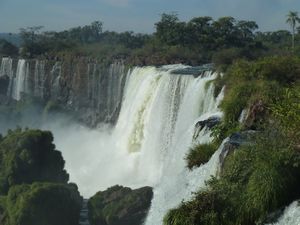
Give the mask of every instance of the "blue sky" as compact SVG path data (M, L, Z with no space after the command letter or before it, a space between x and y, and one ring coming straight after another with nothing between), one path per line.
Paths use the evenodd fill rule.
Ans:
M19 28L24 27L41 25L45 26L45 30L61 30L80 25L90 24L92 21L99 20L103 21L105 30L113 30L120 31L131 30L137 32L152 32L154 29L154 23L160 19L161 12L177 12L181 20L186 20L198 16L212 16L214 19L222 16L232 16L238 19L255 20L258 24L261 30L265 31L289 28L285 21L285 16L289 10L300 11L300 0L0 0L0 32L18 32Z

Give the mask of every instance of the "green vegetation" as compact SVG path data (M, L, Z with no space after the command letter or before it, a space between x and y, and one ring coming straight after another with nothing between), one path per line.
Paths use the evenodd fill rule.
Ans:
M0 198L0 208L1 224L6 225L51 225L55 224L60 225L74 225L78 224L82 200L75 184L67 184L69 176L64 169L64 161L60 152L55 149L51 132L38 130L23 130L19 128L15 130L9 130L6 136L0 136L0 192L2 196Z
M3 39L0 39L0 56L14 56L18 55L18 48L9 42Z
M78 224L82 200L77 189L76 185L70 184L39 183L38 183L34 183L29 185L24 184L15 186L10 189L7 198L7 208L8 224L15 225L21 224L22 225L51 225L55 224L60 225L74 225Z
M24 57L44 57L48 58L59 57L76 57L81 56L92 57L102 62L109 63L116 59L126 60L127 64L136 65L158 65L174 63L184 63L192 65L197 65L213 61L217 64L225 64L230 65L234 60L242 58L253 60L259 56L279 54L286 54L291 50L290 39L291 33L288 31L264 32L256 32L259 26L253 21L236 20L234 17L222 17L216 20L210 17L206 16L192 18L190 21L180 21L177 14L171 13L172 14L163 13L160 20L155 25L156 31L152 34L139 34L129 31L119 33L111 31L103 31L103 22L97 21L85 26L72 28L61 32L41 32L43 26L31 27L21 29L20 34L22 41L21 55ZM295 44L300 43L300 36L293 25L293 31L292 36ZM300 49L295 48L295 53L300 53ZM292 21L295 21L293 16Z
M119 186L114 186L104 191L96 193L93 197L89 199L88 205L89 213L89 220L92 225L120 225L118 224L127 225L140 225L144 220L150 206L153 193L151 187L146 187L134 190L125 187Z
M187 167L191 169L207 162L223 139L235 132L247 130L255 130L257 135L251 138L249 145L243 145L229 153L222 166L220 177L209 180L206 187L198 192L191 201L185 202L168 213L164 219L164 225L246 225L263 224L269 214L300 198L300 103L300 34L296 27L299 22L297 12L290 11L286 22L290 24L292 32L284 30L272 32L257 32L258 26L254 21L239 21L231 17L223 17L215 20L210 17L196 17L187 22L179 20L177 14L162 14L161 19L155 24L156 32L151 35L136 34L132 32L117 33L103 30L102 22L97 21L89 25L60 32L40 32L43 27L31 27L20 30L23 42L21 57L63 57L71 60L76 57L93 57L106 65L117 59L126 60L126 64L145 65L157 65L175 63L199 64L209 62L213 62L218 70L224 72L225 76L220 76L214 81L217 92L226 85L224 101L220 104L225 116L219 125L214 126L212 134L214 138L212 144L195 145L186 157ZM53 138L50 132L17 129L0 138L0 213L5 219L5 225L34 224L44 225L57 224L52 218L59 218L63 225L76 223L81 202L76 186L67 185L68 178L62 157L53 144ZM136 191L126 188L115 186L103 192L99 192L89 200L90 221L93 225L112 224L132 225L141 223L148 210L152 196L150 189L140 189ZM0 41L0 55L16 55L16 48L5 41ZM65 204L60 205L60 210L48 212L46 206L52 208L56 207L54 200L49 198L50 194L64 200ZM44 114L57 109L55 102L48 102L44 110ZM0 81L0 90L5 94L6 78L2 77ZM17 116L16 112L10 109L4 113L10 116ZM243 121L239 121L241 113L246 109L247 114ZM25 103L20 102L15 107L23 107Z
M268 129L255 140L255 145L241 147L234 154L230 154L226 160L222 174L219 179L214 178L208 182L208 187L196 194L192 201L182 203L179 207L170 211L165 217L164 224L173 225L189 224L222 225L248 225L261 224L266 218L268 214L288 204L292 201L300 197L299 184L300 186L300 154L291 148L288 140L272 126L272 130Z
M299 23L300 22L300 18L298 16L298 12L290 11L287 16L287 18L286 22L291 26L292 30L292 48L294 51L295 43L295 33L296 23Z
M23 131L20 129L8 132L8 135L1 140L0 151L0 163L1 167L0 172L0 193L5 194L8 192L9 188L17 184L30 183L37 181L41 181L65 183L67 182L69 177L64 168L64 161L60 152L55 150L55 146L53 143L53 137L51 133L47 131L33 130L27 130Z
M187 165L187 166L190 170L194 168L194 167L198 167L202 164L204 164L209 161L209 160L214 153L217 149L217 145L213 144L214 143L211 143L207 144L198 144L190 148L189 152L186 157Z
M215 128L214 133L215 137L220 141L233 132L243 128L259 129L259 128L265 121L265 117L269 116L270 112L270 107L284 95L286 88L296 90L299 84L300 58L296 56L289 55L287 56L277 56L261 58L255 61L239 60L229 67L226 73L226 76L217 80L217 86L226 84L226 92L225 97L221 105L221 107L224 112L224 119L222 123ZM238 121L240 115L243 109L249 108L248 119L241 125Z
M251 138L252 145L242 145L226 157L219 178L213 178L207 182L207 187L198 192L191 201L184 202L178 207L168 212L164 219L164 225L180 225L184 224L195 225L246 225L263 224L269 214L289 204L293 201L300 198L300 154L299 147L300 107L299 103L300 91L300 58L292 55L259 58L255 61L238 60L228 67L224 76L217 79L217 86L226 85L225 97L221 105L224 115L223 121L213 129L214 140L219 143L226 137L237 131L253 129L259 132ZM200 151L193 150L187 158L189 165L193 166L194 161L202 160L205 151ZM241 124L238 120L243 109L248 109L248 115Z

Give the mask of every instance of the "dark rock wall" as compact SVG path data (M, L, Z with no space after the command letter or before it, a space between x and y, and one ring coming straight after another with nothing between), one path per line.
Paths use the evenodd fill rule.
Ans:
M1 87L1 94L7 93L7 96L16 99L16 93L20 93L24 97L34 97L46 103L51 101L76 114L81 121L91 126L95 126L101 122L115 123L120 110L126 78L128 71L123 62L119 61L109 65L104 65L86 58L67 59L58 61L59 60L28 59L22 64L18 59L3 58L1 63L0 78L5 89ZM10 82L3 82L8 77Z

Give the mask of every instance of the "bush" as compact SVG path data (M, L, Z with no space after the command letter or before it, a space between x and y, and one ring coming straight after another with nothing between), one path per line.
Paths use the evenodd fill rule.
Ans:
M217 149L217 146L214 144L212 143L208 143L210 144L200 144L196 145L191 148L190 148L189 152L186 156L187 166L190 170L194 168L194 167L198 167L202 164L206 164Z
M8 219L6 224L13 225L74 225L78 224L82 200L77 189L76 185L69 184L69 185L64 184L42 183L34 183L30 186L25 184L12 187L9 191L7 199L7 205Z
M226 76L220 77L216 80L216 86L218 87L226 85L225 96L221 104L221 107L224 113L224 122L217 127L219 128L215 134L219 141L226 136L230 135L230 131L242 128L238 121L240 115L243 109L250 109L259 102L264 107L264 111L256 115L254 114L250 115L253 124L247 124L246 126L256 130L262 126L261 122L269 116L270 108L283 94L285 88L288 88L299 82L300 72L300 58L295 56L273 56L259 59L259 60L251 62L244 60L238 60L226 70Z
M0 193L6 194L11 186L24 183L31 183L36 181L47 182L54 182L65 183L68 181L69 177L67 173L64 169L65 162L62 157L61 152L55 150L55 146L53 143L53 137L50 131L30 130L25 130L17 129L13 131L11 129L6 136L2 140L0 144Z
M153 194L151 187L144 187L139 189L133 190L129 188L124 187L120 186L114 186L102 192L99 192L91 198L90 198L88 202L89 216L90 223L93 225L141 225L146 216L150 206Z
M295 86L297 87L292 88L288 88L284 90L282 95L277 98L275 102L271 104L270 109L274 118L280 123L281 128L291 141L291 144L296 145L300 143L300 106L299 102L300 96L300 87Z
M241 147L226 158L223 171L219 179L214 178L207 183L209 187L197 193L192 201L182 203L179 207L169 212L165 218L164 225L170 225L185 224L185 220L190 225L202 224L209 225L250 225L262 223L267 218L268 214L289 204L300 197L300 153L294 150L290 145L290 140L283 135L278 128L273 123L272 127L269 127L254 140L252 140L254 144Z
M191 225L195 224L208 225L221 225L221 220L220 215L218 215L217 209L223 207L223 204L216 193L212 191L205 191L198 193L194 200L187 202L182 203L178 208L169 211L167 215L164 218L164 225Z
M222 123L213 128L213 135L218 143L235 131L247 128L246 124L240 124L238 120L242 109L249 108L249 116L253 123L250 127L258 130L257 134L249 141L253 144L243 145L227 156L225 160L220 178L214 178L207 182L207 188L195 194L194 199L188 202L184 202L177 208L170 211L165 217L164 224L169 225L185 224L194 225L198 224L213 225L244 225L263 224L269 214L289 204L293 201L300 198L300 150L299 129L300 125L299 92L300 58L293 56L277 56L260 59L255 62L250 62L243 60L238 61L228 69L224 77L217 80L218 84L226 84L225 97L221 105L225 115ZM264 112L255 111L255 106L260 102Z
M241 49L235 48L232 48L228 49L224 49L217 52L213 54L212 58L212 62L216 65L216 67L222 70L223 71L225 71L227 67L233 63L235 61L242 58L242 53Z

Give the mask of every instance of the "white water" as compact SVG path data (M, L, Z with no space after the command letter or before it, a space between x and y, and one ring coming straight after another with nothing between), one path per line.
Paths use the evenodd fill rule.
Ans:
M191 172L186 169L185 155L193 144L194 127L196 122L217 115L221 115L217 107L222 98L223 92L216 100L213 96L214 89L212 85L207 86L207 82L216 78L216 74L206 72L203 76L196 78L190 75L177 75L171 74L171 70L185 68L180 64L159 69L152 67L136 68L128 73L120 114L117 122L114 128L104 125L100 126L98 130L90 130L78 125L66 126L61 120L56 123L47 124L42 127L53 131L57 148L61 150L66 161L66 168L70 175L70 180L78 184L81 193L84 197L88 197L115 184L125 185L134 188L148 185L154 187L154 196L149 214L146 221L147 225L161 225L163 217L168 210L180 204L181 200L187 200L192 197L192 193L205 186L204 182L217 172L219 162L218 157L221 150L217 151L208 163ZM21 93L26 91L26 76L28 68L24 60L19 60L14 85L13 97L18 101L21 97ZM42 84L45 78L42 71L42 76L34 75L34 85L36 89L32 92L38 96L42 95ZM199 133L198 143L206 143L211 141L209 131L204 130ZM51 73L59 75L53 77L52 84L58 83L60 73L53 69ZM54 97L59 94L58 85L54 85L51 91ZM88 90L88 95L93 95L94 89ZM38 70L44 71L42 65ZM60 66L55 67L58 71ZM91 76L91 81L95 79ZM115 83L112 79L110 83Z
M39 97L39 98L43 99L45 78L45 61L36 61L35 65L34 76L34 88L33 92L35 97Z
M26 84L26 73L27 71L26 60L22 59L21 58L18 62L17 70L15 80L14 78L13 89L12 97L16 100L20 100L22 92L25 92Z
M5 75L9 77L10 78L9 80L9 84L7 92L7 95L11 96L10 95L13 83L13 60L11 58L7 58L5 57L3 58L2 59L0 70L0 77Z
M205 85L208 80L214 79L214 75L204 78L198 78L193 80L185 91L184 98L179 108L178 119L176 122L175 130L172 142L168 149L163 162L164 166L161 178L154 189L154 196L150 210L147 218L145 224L150 225L161 224L164 216L168 210L177 206L181 203L182 200L188 200L192 198L192 193L205 186L205 181L209 179L212 175L216 175L219 165L219 155L222 149L222 145L216 152L208 163L199 167L191 172L186 167L186 162L184 159L189 149L193 144L194 126L197 121L206 119L213 115L221 116L221 114L218 110L217 107L222 97L223 91L217 99L213 99L213 86L211 86L205 91ZM207 143L211 141L210 133L206 130L202 130L199 135L198 143Z
M12 59L10 58L5 58L7 57L3 58L2 59L0 70L0 77L6 75L10 77L11 79L12 75Z
M291 205L286 208L283 215L279 218L278 222L270 224L267 225L300 225L300 205L298 201L296 201L291 204Z
M187 170L184 158L193 143L194 126L196 122L214 115L221 115L217 107L223 95L216 99L213 96L213 85L206 87L208 81L215 79L216 75L208 72L201 77L196 78L188 75L175 75L170 73L171 69L185 67L176 65L158 69L153 67L137 68L128 73L121 110L116 126L113 128L103 125L96 131L88 131L82 127L70 127L69 130L54 131L57 147L63 151L63 155L66 160L66 167L71 177L71 181L77 183L81 192L85 197L89 197L99 190L103 190L112 185L118 184L135 188L148 185L154 187L154 196L146 225L157 225L162 223L163 216L170 208L175 207L184 199L190 199L195 191L204 186L204 181L215 175L218 168L218 158L220 151L219 149L207 164L191 172ZM208 131L202 130L199 135L198 142L205 143L211 141ZM72 130L76 129L76 135Z

